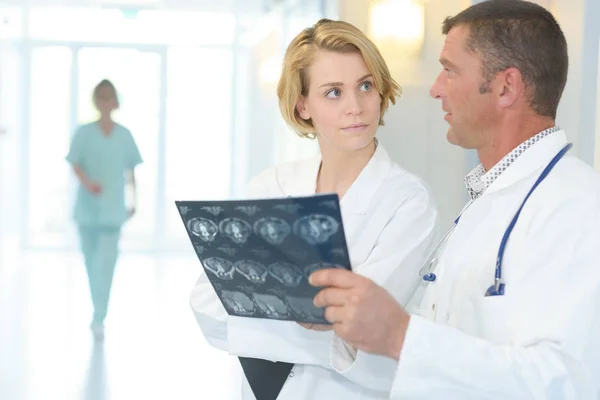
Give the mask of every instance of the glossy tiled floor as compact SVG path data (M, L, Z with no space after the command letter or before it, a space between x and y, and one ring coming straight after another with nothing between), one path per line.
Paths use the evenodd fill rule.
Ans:
M3 242L0 248L0 399L5 400L136 400L239 399L241 372L236 359L209 347L197 326L188 304L189 294L199 272L197 261L192 258L142 255L122 255L116 271L104 343L95 344L88 328L91 310L85 274L79 254L19 252L9 243Z

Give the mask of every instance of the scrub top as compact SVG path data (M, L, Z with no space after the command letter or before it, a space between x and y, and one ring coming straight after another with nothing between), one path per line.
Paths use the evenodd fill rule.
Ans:
M125 173L141 163L142 159L134 139L130 131L116 122L109 136L104 134L98 122L94 122L80 126L74 134L69 152L66 158L69 163L77 166L83 171L87 178L100 184L102 188L101 193L95 195L89 192L84 186L80 184L77 192L73 218L78 225L112 226L120 226L127 220L128 214L125 203Z

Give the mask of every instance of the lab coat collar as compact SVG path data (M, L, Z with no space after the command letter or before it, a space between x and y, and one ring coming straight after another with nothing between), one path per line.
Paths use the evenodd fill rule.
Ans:
M568 143L566 134L563 130L559 130L540 140L528 149L513 162L490 186L484 193L483 196L506 188L529 176L547 165L558 152Z
M382 145L378 143L375 151L369 162L362 171L341 200L341 206L345 212L357 214L366 214L371 207L372 202L375 200L375 196L381 186L384 182L393 164L387 152Z
M376 194L379 188L383 183L393 164L387 152L380 143L378 143L375 152L367 164L341 200L340 205L345 212L356 214L363 214L367 213ZM290 181L286 191L289 196L304 196L308 193L315 193L317 178L321 163L321 156L320 155L310 159L302 170L298 172L293 181Z
M283 187L286 195L294 197L298 196L298 197L310 195L314 194L316 191L316 184L321 162L321 158L320 154L306 160L294 166L295 172L294 170L293 179L286 180Z

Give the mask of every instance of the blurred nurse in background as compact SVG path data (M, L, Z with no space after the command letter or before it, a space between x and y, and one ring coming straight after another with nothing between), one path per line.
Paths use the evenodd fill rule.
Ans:
M99 120L81 126L75 131L66 160L71 164L79 182L73 217L78 227L81 249L84 257L94 311L91 327L96 339L104 339L104 322L107 312L114 271L117 260L121 226L135 213L135 183L134 168L143 161L130 130L112 120L112 112L120 107L115 87L109 80L102 80L93 91L94 104L100 115ZM125 199L125 188L128 180L133 190L133 204L127 209Z

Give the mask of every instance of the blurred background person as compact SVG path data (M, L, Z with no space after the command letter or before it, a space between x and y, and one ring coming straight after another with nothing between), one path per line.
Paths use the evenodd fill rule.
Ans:
M135 181L134 168L143 161L131 132L127 128L113 120L111 113L119 107L117 92L113 84L108 80L103 80L94 88L93 101L100 115L99 120L79 127L73 137L67 160L71 164L79 182L73 217L78 227L81 248L84 258L94 310L91 328L96 338L101 340L104 336L104 322L107 312L115 267L118 257L120 232L122 225L135 213L135 203L126 209L125 195L126 179L130 180L131 186L135 193Z

